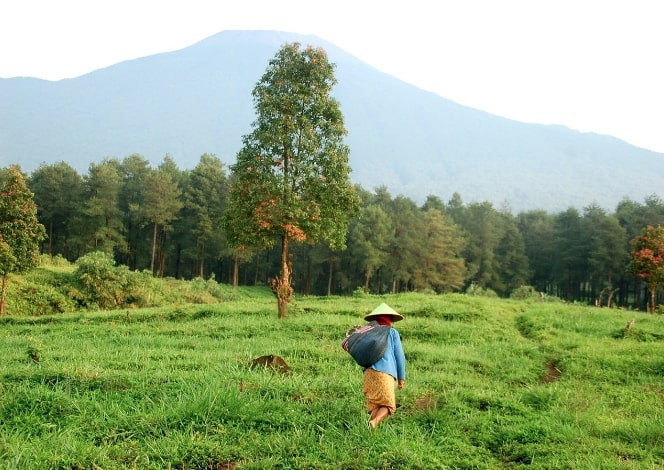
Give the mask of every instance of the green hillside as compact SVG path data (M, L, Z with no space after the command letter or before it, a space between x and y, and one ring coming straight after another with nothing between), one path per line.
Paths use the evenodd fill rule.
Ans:
M576 469L661 468L664 464L664 319L659 315L570 305L557 302L500 300L458 294L438 296L417 294L297 299L287 318L278 320L275 299L262 290L245 289L231 299L202 304L180 303L167 307L38 316L8 316L0 319L0 352L4 361L0 382L0 462L3 468L281 469L439 469L572 468ZM346 329L361 322L362 315L384 300L407 318L398 324L408 361L406 387L396 393L400 408L375 433L365 429L360 369L340 347ZM273 354L282 357L291 371L249 367L256 357Z

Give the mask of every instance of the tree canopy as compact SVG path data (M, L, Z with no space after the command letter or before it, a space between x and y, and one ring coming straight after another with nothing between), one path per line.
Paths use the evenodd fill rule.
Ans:
M646 282L649 288L650 294L650 299L649 306L651 313L655 313L655 294L657 290L664 282L664 228L660 225L654 227L649 225L643 231L641 235L635 238L632 242L632 258L631 269L634 274Z
M252 93L257 116L251 133L243 137L243 146L231 168L232 174L229 202L225 225L231 246L268 247L281 240L281 273L272 279L271 287L278 299L279 317L284 317L293 293L291 282L292 265L289 255L289 242L326 242L334 249L344 249L348 224L359 209L359 200L350 181L349 148L344 142L346 131L340 105L330 94L335 83L334 68L323 49L293 43L284 45L270 62L265 73L256 85Z

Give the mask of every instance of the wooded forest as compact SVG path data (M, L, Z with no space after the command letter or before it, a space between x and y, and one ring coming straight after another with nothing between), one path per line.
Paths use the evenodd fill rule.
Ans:
M508 298L516 289L529 285L542 296L554 296L564 300L646 310L647 284L630 273L631 242L648 226L664 225L664 202L654 194L641 203L625 197L611 214L591 202L581 210L571 207L557 215L536 209L514 215L508 207L495 208L491 202L465 202L457 192L447 202L432 194L421 206L403 195L392 195L383 187L368 189L355 186L362 203L360 213L348 226L346 250L334 250L323 244L296 243L291 247L292 285L300 295L349 295L358 290L376 294L421 291L440 293L479 291ZM46 228L47 238L40 247L43 253L73 261L90 252L103 251L132 270L149 270L156 276L183 279L203 278L236 285L267 285L279 269L279 249L243 250L228 247L222 221L228 201L229 178L224 163L214 155L204 154L192 170L180 170L169 155L155 168L138 153L122 159L110 158L91 165L83 176L67 163L43 164L25 178L37 204L39 221Z

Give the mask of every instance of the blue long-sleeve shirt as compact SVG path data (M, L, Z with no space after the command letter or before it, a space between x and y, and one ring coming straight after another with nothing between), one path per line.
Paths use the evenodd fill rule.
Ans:
M372 365L371 368L378 371L386 373L399 380L405 380L406 376L406 360L401 341L400 336L396 329L392 328L391 327L389 335L389 343L386 351L382 358Z

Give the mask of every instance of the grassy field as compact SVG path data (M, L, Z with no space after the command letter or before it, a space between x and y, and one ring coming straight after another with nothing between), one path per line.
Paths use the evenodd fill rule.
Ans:
M463 469L660 469L664 467L664 317L649 314L542 302L512 301L460 295L431 296L414 294L344 298L297 298L286 319L277 319L275 299L265 291L248 292L232 301L212 304L33 317L0 318L0 353L3 362L0 386L0 463L3 468L30 469ZM384 300L407 318L398 324L408 361L406 388L396 393L400 409L374 432L367 430L361 390L361 370L341 348L344 331ZM291 369L288 373L251 365L254 358L271 354L281 356Z

